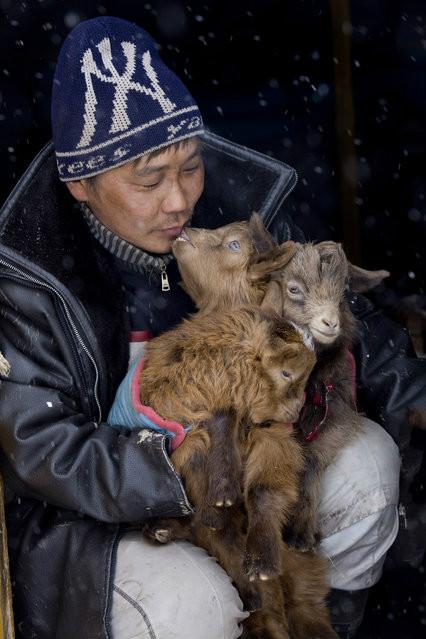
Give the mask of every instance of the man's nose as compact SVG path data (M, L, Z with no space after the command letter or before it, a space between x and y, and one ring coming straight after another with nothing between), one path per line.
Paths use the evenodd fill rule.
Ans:
M184 211L188 208L188 199L181 185L178 180L173 182L170 188L170 190L163 201L163 205L162 208L165 213L176 213Z

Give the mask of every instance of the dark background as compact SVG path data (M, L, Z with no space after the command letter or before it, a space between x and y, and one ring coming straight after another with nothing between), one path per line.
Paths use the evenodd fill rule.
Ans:
M196 2L189 0L118 1L84 2L77 0L0 0L0 159L1 165L0 200L4 199L35 154L50 137L50 93L53 70L61 43L70 29L82 19L108 14L131 20L146 28L160 44L163 58L187 84L201 107L207 127L217 133L282 160L298 169L299 183L286 205L296 221L311 239L342 239L345 216L350 214L342 203L342 192L350 193L355 220L354 235L359 234L361 246L355 252L347 235L345 247L367 268L387 268L393 276L378 293L379 303L392 304L409 295L425 296L426 209L425 205L426 73L426 0L245 0ZM424 566L387 571L380 585L373 590L360 636L364 639L396 638L415 639L426 636L426 599ZM353 96L354 126L349 132L338 130L335 75L337 66L341 76L347 79ZM339 153L339 136L349 136L355 158L347 162ZM349 19L333 28L331 7L349 9ZM351 58L347 67L337 53L343 37L351 46ZM415 499L425 502L423 486L417 482Z

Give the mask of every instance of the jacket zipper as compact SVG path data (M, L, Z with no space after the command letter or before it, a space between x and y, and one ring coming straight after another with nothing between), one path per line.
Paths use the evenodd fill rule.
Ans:
M102 422L102 412L98 396L99 375L99 371L95 360L80 334L71 315L68 305L62 295L54 287L47 283L37 279L11 264L0 258L0 263L19 275L24 281L27 280L39 286L48 290L56 295L62 304L66 317L71 328L71 332L89 359L94 368L95 374L95 380L93 390L93 396L95 400L98 413L98 421Z
M162 292L166 292L170 291L170 286L167 274L167 267L166 263L162 260L161 271L161 288Z

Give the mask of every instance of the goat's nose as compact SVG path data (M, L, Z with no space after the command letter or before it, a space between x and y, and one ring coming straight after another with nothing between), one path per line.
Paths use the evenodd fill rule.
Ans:
M339 325L339 321L337 317L338 316L323 316L321 319L321 323L325 325L328 329L332 330L336 330L337 329Z

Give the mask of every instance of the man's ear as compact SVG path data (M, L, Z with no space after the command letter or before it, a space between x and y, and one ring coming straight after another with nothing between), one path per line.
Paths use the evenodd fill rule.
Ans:
M250 266L248 272L249 278L254 282L267 278L274 272L278 271L285 267L294 255L297 249L297 244L292 241L287 241L271 250L267 253L258 256Z
M278 246L276 241L266 229L260 216L255 212L253 212L249 221L249 228L254 247L258 254L266 253L267 252Z
M261 308L267 310L272 311L276 313L280 316L284 315L283 314L283 298L281 284L275 280L269 282L266 291L265 295L261 303Z
M349 271L350 287L353 291L359 293L367 291L373 288L382 282L386 278L390 276L389 272L385 270L370 271L348 263Z
M82 202L86 202L88 199L88 188L89 188L87 180L74 180L65 182L66 187L67 187L71 194L77 201Z

